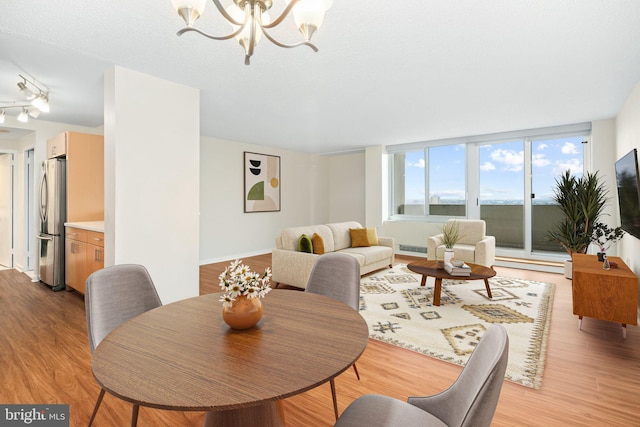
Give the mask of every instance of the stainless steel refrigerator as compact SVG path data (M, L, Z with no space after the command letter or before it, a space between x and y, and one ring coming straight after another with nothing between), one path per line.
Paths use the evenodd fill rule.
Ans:
M40 185L40 204L39 202L40 230L38 235L39 247L39 271L40 281L52 287L54 291L65 289L64 224L66 220L66 160L62 158L43 160Z

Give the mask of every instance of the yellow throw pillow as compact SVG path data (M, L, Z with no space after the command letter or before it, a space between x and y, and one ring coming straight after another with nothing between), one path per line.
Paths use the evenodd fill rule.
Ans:
M368 241L371 246L377 245L379 244L378 239L377 232L375 227L371 227L367 228L367 235Z
M313 247L313 253L316 254L320 255L324 254L324 243L322 237L316 233L314 233L311 238L312 243Z
M351 243L351 248L360 247L366 247L370 246L367 235L367 231L364 227L360 229L350 229Z

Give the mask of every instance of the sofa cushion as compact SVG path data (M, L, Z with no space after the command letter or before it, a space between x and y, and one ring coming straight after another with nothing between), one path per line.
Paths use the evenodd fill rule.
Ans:
M349 230L351 241L351 248L360 247L366 247L370 246L368 238L367 230L363 228L356 229L351 229Z
M298 244L298 251L300 252L313 253L313 247L311 239L307 234L303 234L299 237Z
M325 225L313 225L311 226L307 226L287 228L283 229L276 240L276 248L286 250L297 251L298 247L298 240L303 233L311 236L315 233L322 237L324 245L325 253L334 251L334 241L332 231Z
M485 237L486 229L486 224L484 220L454 220L459 224L460 238L457 243L462 244L470 245L474 245Z
M453 249L455 259L462 260L466 262L475 263L475 245L456 244ZM443 259L444 255L445 245L439 245L436 252L437 255L437 259Z
M331 230L333 241L333 246L332 251L336 251L347 248L351 247L351 239L349 229L364 228L358 222L352 221L351 222L333 223L325 225ZM325 243L325 252L330 252L327 248ZM326 244L326 238L325 241Z
M367 230L367 237L370 245L377 245L379 244L378 240L377 231L375 227L369 227L365 230Z
M362 259L361 266L365 265L374 264L389 259L393 254L393 249L387 246L371 246L367 247L346 248L340 251L340 253L344 253L356 257L356 259Z
M324 242L322 238L319 234L315 233L314 233L311 239L313 246L313 253L316 254L321 255L325 253L324 246Z

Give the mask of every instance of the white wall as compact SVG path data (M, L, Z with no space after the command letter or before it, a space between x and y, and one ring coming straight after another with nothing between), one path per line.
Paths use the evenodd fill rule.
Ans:
M377 227L380 233L384 219L388 217L388 156L383 146L372 146L365 149L365 182L366 204L366 223L368 227Z
M590 164L585 165L589 171L597 171L601 180L608 192L608 201L601 217L600 221L612 227L616 227L620 224L617 200L617 192L615 172L616 151L615 148L616 143L615 118L604 120L592 121L592 127L591 142L588 146L590 160ZM618 253L618 245L616 244L607 249L607 253L611 256L616 256ZM588 253L596 253L598 249L597 245L591 245Z
M339 155L333 155L328 157L329 165L329 222L333 222L356 221L365 226L366 217L365 212L367 197L365 185L365 157L364 152L358 152Z
M205 264L271 252L275 244L275 237L282 228L329 222L328 210L324 208L328 203L328 193L327 158L290 151L206 137L201 137L200 155L200 263ZM243 196L244 177L243 156L244 151L280 156L281 178L281 210L277 212L244 213Z
M640 150L640 81L631 92L616 119L616 147L615 145L616 160L626 154L634 148ZM618 245L619 252L620 256L629 267L634 271L636 275L640 276L640 258L638 255L640 252L640 239L626 234ZM615 201L617 206L617 197Z
M199 183L200 113L199 90L115 66L105 73L105 127L105 266L128 263L142 264L148 269L164 304L199 295Z

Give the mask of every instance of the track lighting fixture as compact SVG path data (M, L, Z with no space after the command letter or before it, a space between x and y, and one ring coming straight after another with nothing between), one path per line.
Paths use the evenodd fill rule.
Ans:
M29 118L27 109L23 107L22 111L21 112L17 117L17 120L24 123L28 122L28 118Z
M18 77L22 80L17 83L19 92L27 101L0 101L0 124L5 123L5 110L12 108L22 108L18 116L17 120L24 123L28 121L29 117L38 118L41 112L45 113L49 112L49 94L48 90L40 86L33 81L19 74Z

